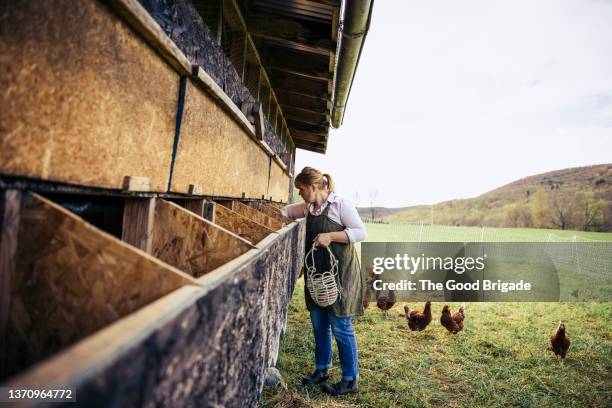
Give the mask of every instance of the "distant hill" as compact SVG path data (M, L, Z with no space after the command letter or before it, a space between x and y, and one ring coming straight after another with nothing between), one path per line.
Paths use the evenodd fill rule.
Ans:
M395 208L377 207L357 207L357 210L360 216L364 219L386 219L392 215L401 212L409 211L416 208L421 206L410 206L408 207ZM374 214L374 217L371 216Z
M532 227L606 231L612 231L612 164L598 165L558 170L523 178L473 198L446 201L433 205L434 223L448 225L507 227ZM431 218L431 205L391 209L374 207L375 219L384 222L429 222ZM359 213L365 218L371 218L371 208L358 208Z

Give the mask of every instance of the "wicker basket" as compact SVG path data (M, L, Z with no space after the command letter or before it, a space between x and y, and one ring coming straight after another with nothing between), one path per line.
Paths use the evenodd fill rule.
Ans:
M306 275L306 280L307 288L311 297L316 304L321 307L331 306L337 301L339 294L338 286L336 282L336 278L338 274L338 262L328 246L327 248L330 258L331 267L329 271L321 272L317 272L314 263L314 254L315 246L307 254L305 259ZM309 257L311 262L309 266Z

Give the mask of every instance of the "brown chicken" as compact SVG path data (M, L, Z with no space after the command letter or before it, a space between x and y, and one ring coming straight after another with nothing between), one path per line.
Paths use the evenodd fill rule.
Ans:
M552 349L555 355L559 355L563 359L565 358L567 353L570 346L570 340L566 333L566 328L564 323L560 322L554 334L550 337L550 341Z
M377 307L385 312L393 307L396 301L395 290L389 290L387 295L383 295L381 290L375 290L376 295Z
M365 282L365 289L363 297L363 308L366 309L368 308L371 300L373 289L373 283L377 277L373 273L371 267L366 267L366 272L367 274Z
M442 326L444 326L450 333L455 334L462 330L463 331L465 314L464 313L466 305L462 304L458 311L451 315L450 309L448 305L444 305L441 315L440 321Z
M411 331L421 331L425 329L430 323L432 319L431 306L431 301L427 301L423 312L412 310L407 306L404 306L405 316L408 322L408 326Z

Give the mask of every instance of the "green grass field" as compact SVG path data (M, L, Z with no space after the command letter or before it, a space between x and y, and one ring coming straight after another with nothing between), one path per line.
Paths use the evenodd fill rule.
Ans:
M379 224L367 223L366 228L368 233L367 240L371 242L408 241L439 242L499 242L546 242L549 237L568 240L576 235L578 241L612 241L612 233L590 232L567 230L560 230L525 228L492 228L433 225L424 224L421 228L420 224Z
M374 407L481 407L504 406L539 407L609 407L612 403L612 334L611 329L612 303L468 303L466 309L465 331L452 336L438 323L442 303L433 303L434 320L424 332L409 332L403 318L399 317L404 303L398 304L385 315L373 305L368 309L363 317L354 319L360 358L360 394L334 398L321 393L317 386L303 387L300 383L301 376L312 372L314 343L308 313L303 303L303 280L299 279L290 307L287 331L281 342L281 349L277 365L287 384L264 392L263 407L330 407L351 406ZM561 319L565 322L572 344L567 359L563 362L548 350L548 337ZM334 383L341 375L336 358L331 372ZM459 305L452 304L453 311Z
M290 305L287 332L283 337L277 366L285 379L285 385L264 391L263 407L339 407L350 406L373 407L481 407L504 406L539 407L612 407L612 302L519 303L467 303L465 330L457 335L450 335L438 322L443 303L433 303L434 320L424 332L414 333L407 329L405 319L400 317L405 302L399 302L385 315L373 304L362 317L356 318L354 324L357 335L360 359L360 394L334 398L321 393L317 386L302 387L300 377L313 371L314 342L308 313L304 305L303 279L299 279ZM551 233L557 236L612 241L612 234L585 233L565 231L512 229L495 229L497 241L540 241ZM415 226L391 226L383 224L368 224L368 241L413 240ZM563 362L548 350L548 338L560 320L565 321L572 344L567 359ZM457 240L470 242L479 228L441 227L437 231L432 228L429 241ZM341 373L335 356L332 381L339 381ZM454 232L444 240L444 229ZM410 304L421 309L423 304ZM458 304L451 304L454 311Z

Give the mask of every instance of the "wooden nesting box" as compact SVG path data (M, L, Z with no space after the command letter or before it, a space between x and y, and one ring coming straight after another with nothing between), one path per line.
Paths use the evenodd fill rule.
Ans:
M264 369L275 364L281 334L284 330L288 305L302 263L292 254L303 253L304 222L294 223L266 237L254 248L197 279L197 284L187 284L134 312L10 379L6 385L13 387L75 388L79 404L86 406L182 406L203 404L221 406L255 406L261 394Z
M244 238L255 244L258 243L275 231L246 217L239 214L220 204L216 204L214 207L214 215L215 223Z
M186 284L198 284L192 277L128 245L87 223L78 217L48 200L35 194L26 194L22 199L15 271L10 278L9 311L9 321L6 340L7 348L1 351L7 354L5 374L14 374L20 370L51 355L117 320Z
M217 202L225 206L235 212L241 215L267 227L274 230L278 230L283 226L281 222L274 218L236 200L217 200Z
M151 253L159 259L197 278L241 255L254 247L250 242L231 232L173 203L158 198L155 205L155 220L152 230L152 246Z

